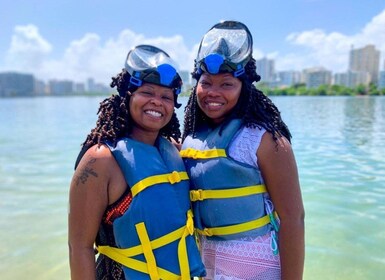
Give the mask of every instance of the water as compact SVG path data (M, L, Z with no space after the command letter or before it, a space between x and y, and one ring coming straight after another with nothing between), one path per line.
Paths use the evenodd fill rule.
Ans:
M298 165L306 213L306 248L305 279L382 279L385 270L385 97L274 97L273 101L277 104L293 135L293 145ZM0 99L0 271L1 279L69 279L67 232L68 188L73 170L73 165L81 143L96 121L96 110L103 97L52 97L46 98ZM183 109L178 109L179 116L183 115Z

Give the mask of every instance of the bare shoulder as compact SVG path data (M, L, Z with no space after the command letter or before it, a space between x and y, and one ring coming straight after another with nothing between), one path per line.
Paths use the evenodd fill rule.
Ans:
M263 135L260 146L257 153L259 158L263 159L264 158L268 158L273 159L271 158L292 157L293 153L291 144L288 139L283 136L278 138L277 140L274 140L272 134L269 132L267 132Z
M90 180L101 179L108 177L108 173L112 165L116 164L114 159L110 151L106 146L102 145L98 147L98 145L94 145L88 149L82 158L75 172L73 180L76 185L85 184Z

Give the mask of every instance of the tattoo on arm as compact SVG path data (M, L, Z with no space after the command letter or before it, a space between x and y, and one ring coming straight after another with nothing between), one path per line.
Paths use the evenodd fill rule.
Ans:
M77 177L76 182L77 187L80 183L85 184L90 176L98 177L98 175L92 167L91 165L96 162L96 160L95 158L91 158L86 164L86 165L81 171L80 169L80 173Z

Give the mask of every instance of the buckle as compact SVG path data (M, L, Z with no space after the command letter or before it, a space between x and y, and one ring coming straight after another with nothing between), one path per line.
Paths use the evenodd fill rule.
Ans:
M199 201L197 200L201 201L203 200L202 189L197 189L199 190L191 190L190 193L190 200L193 201Z
M181 180L180 174L176 171L173 171L168 177L169 182L172 184L179 183Z

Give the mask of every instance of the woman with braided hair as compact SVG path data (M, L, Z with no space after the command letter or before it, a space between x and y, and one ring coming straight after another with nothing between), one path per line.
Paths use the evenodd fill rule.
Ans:
M190 197L194 215L194 221L200 242L201 255L207 271L206 279L258 279L263 280L288 279L295 280L302 279L304 260L304 212L296 164L290 141L291 137L290 131L281 118L279 111L272 101L252 84L260 80L252 54L252 37L248 29L244 24L234 21L224 21L213 26L204 36L201 42L192 75L197 81L185 109L183 141L181 153L191 181Z
M173 107L179 107L177 100L182 81L167 53L153 46L139 45L128 53L123 71L112 79L111 87L117 87L118 94L105 99L100 105L96 126L87 137L75 166L75 172L71 182L69 198L69 239L71 278L84 280L91 279L182 279L189 280L193 277L205 276L205 272L194 237L194 228L189 198L189 181L183 162L177 150L169 140L180 138L179 124ZM98 255L95 265L95 251Z

